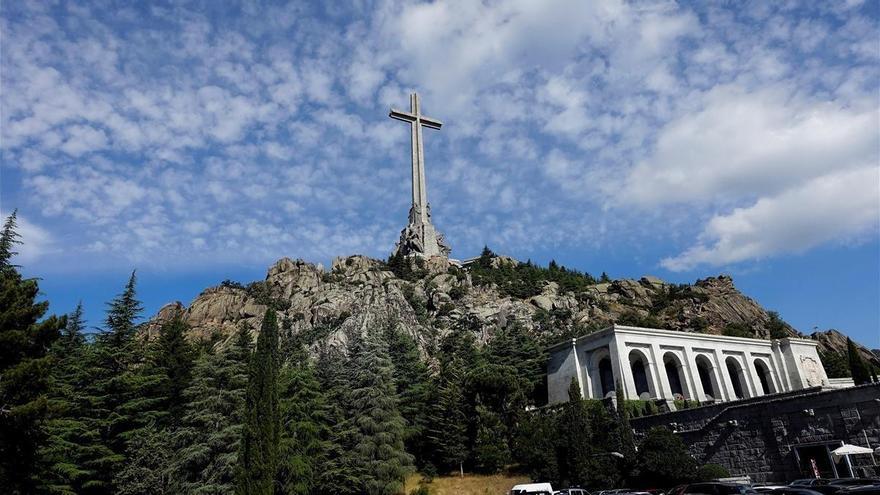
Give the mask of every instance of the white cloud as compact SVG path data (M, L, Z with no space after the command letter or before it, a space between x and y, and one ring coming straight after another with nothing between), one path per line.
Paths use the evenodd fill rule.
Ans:
M13 263L26 265L37 261L44 256L55 251L55 240L51 233L46 229L32 222L18 211L16 219L16 231L20 236L21 244L17 245L12 249L18 253L12 260ZM4 223L11 212L0 210L0 218Z
M845 242L865 233L876 235L880 218L880 169L873 166L836 172L813 179L805 184L772 197L759 199L753 206L735 209L729 214L717 215L710 220L703 231L700 242L677 256L664 259L661 263L665 268L675 271L687 271L704 264L715 266L768 257L784 253L799 253L828 242Z
M648 206L656 204L726 201L769 194L835 170L863 166L877 162L879 142L876 108L853 108L838 102L810 101L792 94L787 88L777 87L749 93L740 88L728 86L713 89L704 96L702 109L678 117L659 132L656 147L652 154L634 167L617 192L628 204L635 202Z

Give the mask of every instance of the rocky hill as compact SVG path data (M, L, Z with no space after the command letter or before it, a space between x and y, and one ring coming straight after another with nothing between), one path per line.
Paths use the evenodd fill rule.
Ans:
M283 257L269 269L265 280L245 285L228 281L202 292L188 307L178 302L165 305L146 327L148 335L156 332L160 323L179 311L191 328L191 338L226 340L240 324L256 330L268 305L275 306L286 330L313 345L345 345L347 333L378 325L395 324L406 330L429 356L437 339L454 327L470 328L481 342L487 341L497 329L510 325L523 325L547 345L617 323L693 332L769 338L804 336L737 290L729 276L710 277L689 285L670 284L653 277L611 280L603 275L601 279L553 265L547 268L521 263L511 258L486 254L463 268L440 258L417 260L398 259L385 262L360 256L335 259L329 272L321 266ZM823 353L846 353L845 336L835 331L814 334ZM880 359L862 348L864 356L880 366Z

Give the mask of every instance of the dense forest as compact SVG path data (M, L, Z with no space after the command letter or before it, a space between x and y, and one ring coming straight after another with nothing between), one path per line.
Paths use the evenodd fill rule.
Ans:
M49 302L40 300L38 280L23 278L13 260L18 239L15 212L5 222L0 240L0 488L4 493L101 494L402 494L405 476L418 471L429 477L464 471L486 473L513 470L540 480L597 488L622 484L661 486L724 474L718 466L697 466L679 439L661 427L636 440L629 425L630 407L608 408L609 401L573 400L561 407L535 407L543 401L544 344L517 324L500 330L481 346L466 324L454 328L440 339L431 364L425 362L415 341L392 321L383 321L361 332L348 332L345 348L327 345L309 353L310 337L293 332L270 304L258 330L242 324L233 337L222 342L187 338L187 324L178 315L163 322L157 334L147 337L134 272L108 306L98 333L86 332L81 307L67 316L48 316ZM556 272L561 284L588 283L587 275L569 271ZM532 269L524 268L522 280L535 276ZM527 282L509 290L530 290Z

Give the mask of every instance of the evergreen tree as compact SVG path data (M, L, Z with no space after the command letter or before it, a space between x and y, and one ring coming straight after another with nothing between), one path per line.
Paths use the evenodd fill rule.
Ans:
M556 481L560 479L557 457L557 448L559 432L555 415L553 411L538 411L526 416L517 426L516 446L513 450L514 460L524 467L531 478L536 481Z
M321 466L325 463L328 449L329 419L330 411L324 391L316 376L314 366L308 357L304 348L299 348L291 357L292 363L282 369L280 380L280 412L282 424L281 435L281 458L279 472L279 487L281 492L287 494L307 495L315 492L318 485Z
M563 406L563 410L558 422L559 439L558 446L558 461L560 476L564 484L572 486L581 486L587 484L594 467L595 452L592 446L592 426L589 413L581 394L580 388L577 382L573 377L569 389L569 401Z
M463 390L463 379L461 375L462 371L456 366L448 366L440 375L437 388L436 397L430 412L427 436L433 455L434 462L438 468L463 470L463 464L468 456L468 417L465 411L465 398Z
M847 338L847 352L850 369L853 380L856 385L867 383L871 382L870 370L867 364L859 352L858 349L851 339Z
M228 346L215 352L207 352L197 360L193 369L192 384L182 393L186 400L180 427L174 435L174 443L177 447L174 465L174 474L180 479L182 492L188 494L204 494L229 495L234 494L237 464L241 441L245 394L248 382L248 363L251 350L251 339L249 329L240 327Z
M84 419L86 406L82 392L89 380L89 371L84 365L86 350L83 332L85 326L82 315L81 302L69 317L62 335L51 348L50 354L53 360L50 375L51 390L48 395L49 417L42 427L47 440L40 450L41 469L39 490L43 492L67 494L82 493L84 486L93 474L83 466L88 454L87 446L97 438L97 432L91 429Z
M326 435L325 444L327 452L320 462L317 493L330 495L357 494L359 479L355 471L356 465L354 448L356 433L352 408L350 364L337 348L321 348L316 365L316 376L327 398L328 412L328 421L333 427Z
M152 364L162 376L162 383L157 392L167 401L161 409L168 412L169 423L176 426L182 416L185 403L183 392L190 384L195 355L195 351L185 337L188 328L179 312L170 320L162 324L158 337L154 345Z
M655 427L650 430L638 449L636 464L638 474L636 483L642 487L671 486L691 481L697 472L698 466L695 460L690 455L683 441L669 430L663 427Z
M66 317L51 316L39 322L48 309L48 301L36 302L39 288L36 280L22 278L16 267L11 262L19 236L16 230L17 213L13 212L7 219L0 235L0 485L10 494L33 493L38 475L38 449L45 440L45 435L40 426L47 413L48 403L46 395L49 388L51 358L47 354L52 343L59 338L61 329L66 326Z
M171 446L171 435L167 429L161 429L151 425L142 429L129 443L126 462L114 478L114 483L117 488L117 495L166 495L174 493L179 493L178 482L172 470L174 452Z
M418 466L424 466L429 455L426 434L429 423L429 415L431 396L431 382L427 366L421 357L418 347L413 339L394 325L388 325L384 336L388 344L388 351L393 367L400 412L407 424L405 435L406 451L414 455Z
M610 277L603 271L601 274L599 281L601 283L610 283L611 281Z
M239 461L240 469L235 492L242 495L272 495L274 491L274 483L278 467L279 432L280 428L278 391L279 353L278 327L275 311L271 308L266 311L257 341L257 347L250 361L245 401L244 424Z
M510 454L506 440L506 430L498 415L481 403L478 396L476 408L477 425L473 451L474 465L477 471L484 473L496 473L510 462Z
M406 423L399 411L392 365L388 356L387 346L380 332L370 332L362 339L357 340L350 346L352 377L351 405L354 430L353 446L355 465L354 474L358 477L361 490L370 495L391 495L399 493L403 489L405 476L413 470L412 457L405 451L404 442Z

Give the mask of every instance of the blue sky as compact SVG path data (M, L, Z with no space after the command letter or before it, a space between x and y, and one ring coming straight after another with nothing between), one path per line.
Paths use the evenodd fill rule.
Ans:
M837 327L868 345L880 348L880 47L878 2L547 2L396 2L5 2L1 15L0 210L19 209L25 243L18 261L28 275L38 276L55 312L67 312L82 299L91 324L100 324L104 303L120 290L129 272L137 267L148 314L172 299L188 303L201 289L227 278L245 281L263 278L267 266L283 255L328 264L334 256L358 253L385 258L405 223L409 198L408 128L386 116L390 106L406 107L410 90L420 92L424 112L445 122L442 131L425 130L428 193L434 219L460 259L476 255L484 244L520 259L550 261L615 277L657 276L681 283L726 272L747 293L803 331Z

